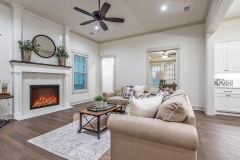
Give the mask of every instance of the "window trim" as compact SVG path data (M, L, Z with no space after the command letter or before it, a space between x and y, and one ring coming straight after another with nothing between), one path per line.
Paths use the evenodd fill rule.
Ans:
M88 53L86 53L79 51L73 50L72 53L72 92L73 94L84 93L89 92L89 57ZM81 56L86 58L86 89L84 89L74 90L74 72L75 68L74 61L74 55L76 55Z

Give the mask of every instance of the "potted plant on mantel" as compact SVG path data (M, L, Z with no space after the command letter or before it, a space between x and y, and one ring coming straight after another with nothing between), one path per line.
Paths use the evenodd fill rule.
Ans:
M3 82L1 79L0 81L2 84L2 93L6 93L4 94L8 93L8 85L10 81L3 80Z
M96 108L100 109L104 108L102 107L103 101L104 98L103 97L99 95L99 96L94 97Z
M61 66L65 66L65 62L66 58L69 58L68 52L66 51L65 47L61 46L58 46L57 49L56 53L54 54L58 57L59 61L59 65Z
M28 62L30 62L31 58L32 51L38 52L41 47L42 47L39 43L38 45L36 40L33 41L27 40L25 41L18 41L19 47L22 53L22 55L23 61Z

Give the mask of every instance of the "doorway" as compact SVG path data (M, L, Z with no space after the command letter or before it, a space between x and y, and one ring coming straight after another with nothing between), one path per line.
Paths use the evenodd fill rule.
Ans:
M115 57L102 57L100 61L101 65L101 92L109 92L114 90L115 82Z

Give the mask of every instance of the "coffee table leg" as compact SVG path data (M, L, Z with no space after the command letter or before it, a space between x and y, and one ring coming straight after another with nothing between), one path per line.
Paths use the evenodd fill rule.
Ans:
M78 129L77 133L81 133L82 127L82 113L80 113L79 126L79 131Z
M122 109L122 105L120 109L121 109L121 114L123 114L122 111L123 113Z
M100 116L97 116L97 124L98 122L97 129L97 136L99 140L100 138Z

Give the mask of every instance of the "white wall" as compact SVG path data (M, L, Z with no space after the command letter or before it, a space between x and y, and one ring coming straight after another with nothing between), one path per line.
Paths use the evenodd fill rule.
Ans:
M162 47L174 45L180 45L181 48L180 53L180 87L185 90L189 97L193 106L200 107L205 107L205 88L204 90L205 82L205 31L204 24L196 25L178 29L171 30L163 32L140 36L127 39L121 40L100 44L100 54L105 55L116 54L116 85L136 85L146 85L147 64L146 58L148 58L146 52L148 48Z
M2 36L0 36L0 80L8 80L12 81L11 70L11 66L9 62L11 59L12 61L12 9L1 4L0 5L0 34L2 34ZM10 83L8 87L9 92L12 93L12 83ZM0 92L2 92L1 90L1 86L0 88ZM10 100L10 101L12 105L12 100ZM11 104L10 106L12 106ZM1 116L1 112L0 114ZM10 109L11 111L11 108Z
M89 55L89 61L88 59L89 65L88 63L89 71L88 75L89 81L88 79L89 85L89 91L84 93L80 93L74 94L72 93L73 89L72 84L72 73L70 76L70 86L71 90L70 97L70 102L75 102L82 101L86 100L91 99L98 94L100 94L100 81L99 77L100 77L99 71L100 73L99 65L98 48L98 44L96 43L81 37L72 33L70 33L70 49L79 51L90 54ZM72 64L73 58L73 54L71 54L70 60L70 64Z
M216 41L231 40L236 39L240 40L240 19L234 19L236 20L231 20L222 22L219 27L215 33L215 39Z

